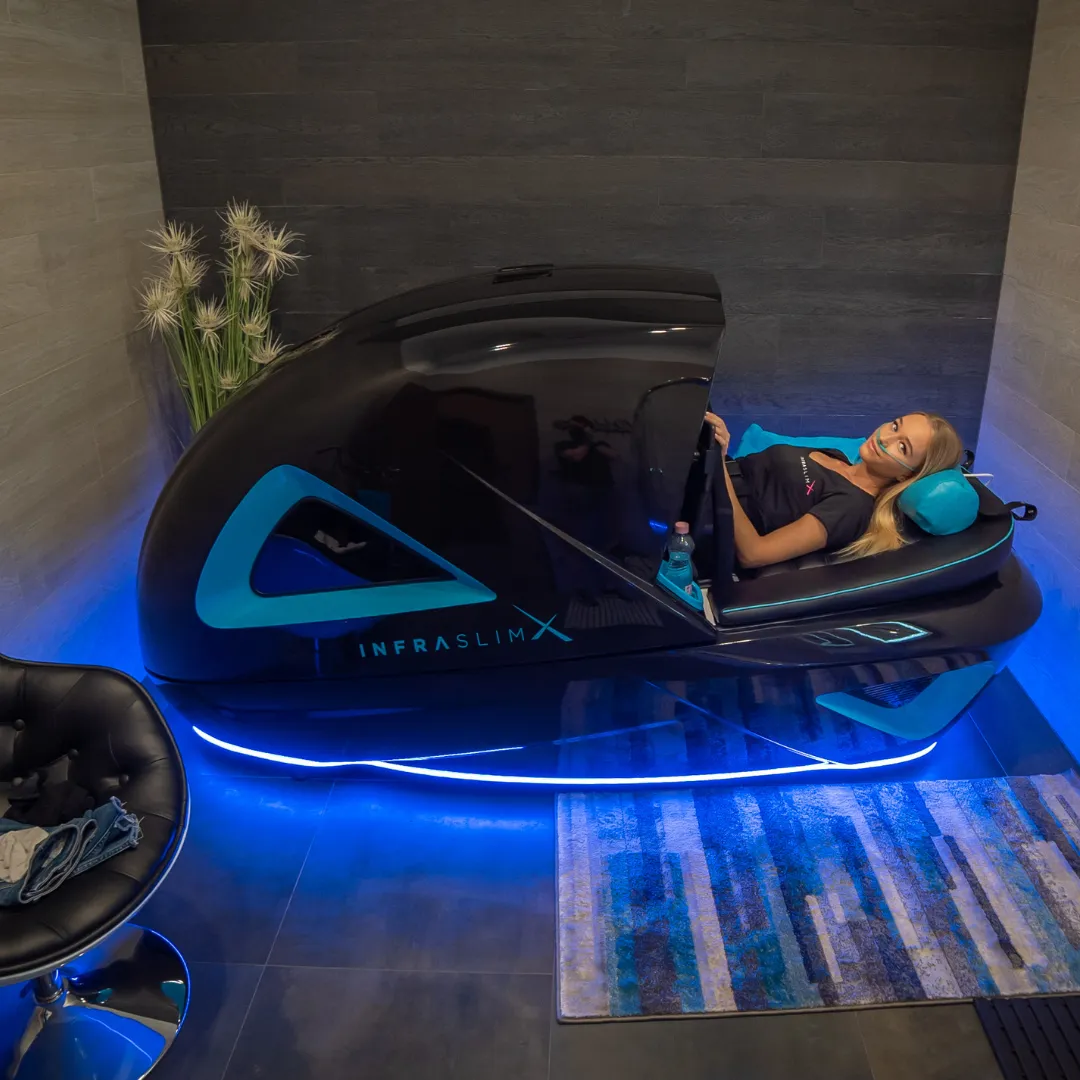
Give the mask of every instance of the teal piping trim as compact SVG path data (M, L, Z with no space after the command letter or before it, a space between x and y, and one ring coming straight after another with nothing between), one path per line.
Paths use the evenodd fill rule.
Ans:
M1000 540L982 551L951 562L922 571L898 577L882 582L875 582L801 598L723 609L723 614L777 607L849 594L914 579L959 565L987 554L1010 539L1014 530L1014 524L1011 520L1008 534Z
M231 629L294 625L385 616L488 602L497 598L494 592L369 509L313 475L292 465L276 466L257 481L238 504L219 533L207 557L196 588L195 605L199 618L212 628ZM255 593L249 580L262 545L284 515L303 498L318 498L348 513L415 552L453 576L451 580L379 584L347 589L289 595L266 596Z

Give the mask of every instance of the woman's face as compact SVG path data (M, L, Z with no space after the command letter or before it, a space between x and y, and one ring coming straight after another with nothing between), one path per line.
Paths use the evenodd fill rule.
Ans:
M914 412L886 422L878 427L864 443L860 449L860 456L869 469L877 475L897 480L910 478L923 464L933 436L933 431L927 416Z

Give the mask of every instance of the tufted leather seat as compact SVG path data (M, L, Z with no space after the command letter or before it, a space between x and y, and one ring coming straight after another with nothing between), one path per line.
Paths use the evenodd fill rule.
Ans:
M53 779L59 773L91 793L98 804L115 795L139 818L143 834L139 845L70 880L38 902L25 907L0 909L0 983L22 980L54 969L85 952L130 918L163 879L180 848L187 824L188 794L180 753L161 714L145 689L127 675L109 669L16 661L0 656L0 785L16 786L45 769Z

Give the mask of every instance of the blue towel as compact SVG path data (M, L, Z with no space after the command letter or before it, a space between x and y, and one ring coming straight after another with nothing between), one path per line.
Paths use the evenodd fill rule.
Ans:
M138 820L126 811L119 799L113 798L106 803L63 825L42 828L0 818L0 908L32 903L56 889L71 877L90 869L111 857L137 845L141 836Z

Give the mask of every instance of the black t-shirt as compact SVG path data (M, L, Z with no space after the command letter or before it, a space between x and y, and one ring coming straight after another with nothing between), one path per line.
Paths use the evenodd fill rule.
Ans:
M816 517L826 528L828 551L843 548L863 534L869 525L875 502L874 498L839 473L813 461L810 448L779 444L738 460L748 495L747 514L760 533L765 534L792 523L808 513ZM846 461L846 457L838 450L822 450L818 452Z

